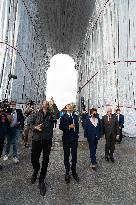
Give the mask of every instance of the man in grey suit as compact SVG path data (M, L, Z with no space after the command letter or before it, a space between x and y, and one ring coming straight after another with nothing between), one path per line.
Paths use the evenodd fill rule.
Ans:
M106 142L105 147L105 160L108 161L109 161L109 157L112 162L115 162L113 155L115 148L116 136L119 135L119 126L118 121L116 116L112 114L112 109L110 108L107 109L107 113L104 117L103 115L102 122L102 131L103 133L101 134L105 135Z

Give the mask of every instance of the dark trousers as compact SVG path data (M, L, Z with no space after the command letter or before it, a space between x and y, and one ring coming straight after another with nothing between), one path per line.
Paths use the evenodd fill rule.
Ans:
M118 142L121 142L123 137L122 133L122 129L123 128L119 129L120 134L119 132L119 138Z
M113 157L114 149L115 151L115 146L116 136L111 134L110 136L105 136L106 141L105 148L105 157L109 157L107 156Z
M77 139L75 140L74 140L70 142L63 141L64 157L64 163L67 175L69 173L70 169L70 163L69 161L70 153L71 151L72 161L71 159L72 164L71 167L72 173L75 173L76 171L77 155L78 141Z
M0 158L1 158L3 150L5 138L0 138Z
M98 142L97 138L93 140L88 140L89 145L90 155L92 165L95 165L96 163L96 151Z
M40 171L40 166L39 159L42 151L43 151L43 155L42 166L39 179L40 184L42 181L43 183L46 176L47 169L49 161L49 157L52 145L52 141L51 140L49 141L45 140L43 141L32 141L31 159L31 162L35 173L38 174L39 169Z

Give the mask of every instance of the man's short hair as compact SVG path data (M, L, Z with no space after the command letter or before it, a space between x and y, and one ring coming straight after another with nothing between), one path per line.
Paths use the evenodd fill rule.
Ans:
M121 110L119 109L121 108L118 108L117 107L116 112Z

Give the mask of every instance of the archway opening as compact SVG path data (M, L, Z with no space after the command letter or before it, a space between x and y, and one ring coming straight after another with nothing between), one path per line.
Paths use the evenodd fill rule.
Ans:
M59 109L61 109L68 103L76 103L77 84L77 72L75 69L75 63L74 61L69 55L65 54L57 54L52 57L50 63L50 67L47 72L47 86L46 99L49 100L52 95Z

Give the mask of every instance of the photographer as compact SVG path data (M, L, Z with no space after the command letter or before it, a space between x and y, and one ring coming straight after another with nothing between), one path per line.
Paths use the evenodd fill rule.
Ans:
M7 140L5 152L5 155L3 159L4 161L8 160L8 156L10 152L10 148L12 144L13 146L13 161L14 163L18 163L19 161L17 153L17 144L20 134L20 129L24 128L23 127L24 121L24 117L21 109L16 109L16 102L14 101L13 100L10 104L10 108L7 109L7 113L11 115L12 117L12 124L11 122L9 132L7 136Z

